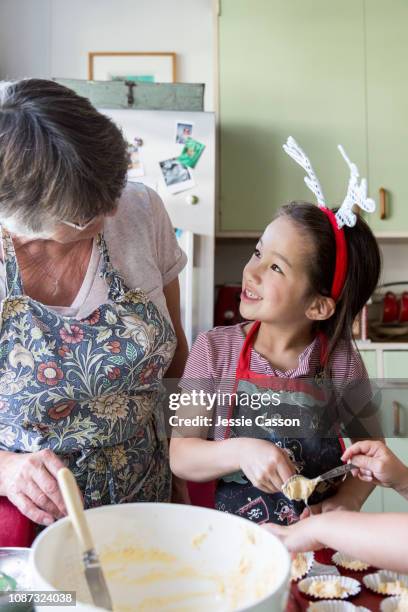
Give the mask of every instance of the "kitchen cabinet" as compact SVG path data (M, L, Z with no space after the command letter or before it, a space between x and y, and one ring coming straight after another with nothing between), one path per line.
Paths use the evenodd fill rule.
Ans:
M377 378L377 352L374 350L364 350L360 350L360 354L362 358L368 374L370 378Z
M383 393L384 397L382 414L384 415L385 423L385 429L387 436L387 446L408 465L408 351L387 350L383 352L384 373L384 377L388 379L400 379L405 380L405 388L398 388L396 381L390 389L386 389ZM384 511L401 512L408 512L408 501L393 490L384 488L383 495Z
M251 0L219 0L220 7L218 25L220 148L219 213L218 233L238 235L264 230L278 207L293 199L315 200L303 181L304 172L282 152L282 144L292 134L306 151L322 184L328 205L340 205L347 188L348 171L335 146L342 143L362 175L368 177L369 195L377 201L377 213L367 216L374 231L385 236L408 236L408 183L406 179L406 161L408 157L408 123L405 116L408 105L408 80L404 78L408 44L406 33L408 6L407 0L392 0L392 11L387 0ZM385 220L380 220L379 189L385 188L387 214Z
M361 509L366 512L382 512L384 507L383 492L382 487L376 487ZM370 379L375 379L377 376L377 351L374 349L360 349L360 353L368 373ZM350 443L348 441L347 447Z
M408 379L408 351L394 350L386 350L383 352L384 374L384 378Z
M391 349L392 346L374 342L369 349L366 345L359 350L370 377L374 379L378 377L378 384L382 386L381 395L377 400L381 407L380 416L387 446L408 465L408 348L400 344ZM377 487L362 509L367 511L408 512L408 501L391 489Z
M368 215L371 227L377 232L393 232L408 231L408 182L406 178L406 171L408 155L408 123L406 119L408 104L408 81L405 77L408 46L406 27L408 20L408 3L404 0L393 0L391 4L385 0L369 0L365 2L367 60L366 77L367 81L367 130L368 174L370 193L378 201L379 188L384 188L386 192L386 218L381 221L379 211L374 215Z
M364 24L363 0L345 0L338 2L317 0L221 0L219 23L220 207L221 214L219 227L221 231L260 231L269 223L274 213L282 204L295 199L314 201L314 197L304 184L304 171L282 151L282 145L290 134L295 137L313 161L314 168L321 181L328 203L340 203L344 197L348 179L348 169L336 147L340 141L359 166L362 173L366 173L365 128L364 39L362 35Z

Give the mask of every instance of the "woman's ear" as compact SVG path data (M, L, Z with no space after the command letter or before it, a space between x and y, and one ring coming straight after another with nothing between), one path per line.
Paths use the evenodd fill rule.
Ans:
M336 309L336 304L333 298L319 295L315 297L308 307L305 313L307 318L314 321L320 321L329 319L334 313Z

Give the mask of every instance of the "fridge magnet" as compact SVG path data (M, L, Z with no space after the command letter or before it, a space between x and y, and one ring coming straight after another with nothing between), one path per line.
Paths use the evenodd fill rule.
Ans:
M130 180L144 176L144 169L141 158L139 148L136 144L128 143L128 179Z
M203 144L189 137L186 141L181 154L177 159L182 164L189 167L194 168L196 165L205 147Z
M172 158L159 162L159 163L167 190L171 193L177 193L188 189L195 185L191 173L191 171L180 163L177 158Z
M185 144L186 140L192 136L193 128L193 124L189 123L181 122L177 122L176 127L176 143L181 144Z

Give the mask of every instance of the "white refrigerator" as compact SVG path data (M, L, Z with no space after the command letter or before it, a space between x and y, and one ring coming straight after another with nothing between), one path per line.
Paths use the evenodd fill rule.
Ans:
M156 190L162 198L173 224L180 245L187 254L188 262L180 276L182 320L189 346L198 333L209 329L213 326L214 290L215 178L215 113L199 112L155 111L100 109L120 127L129 145L130 161L128 175L129 180L142 182Z

